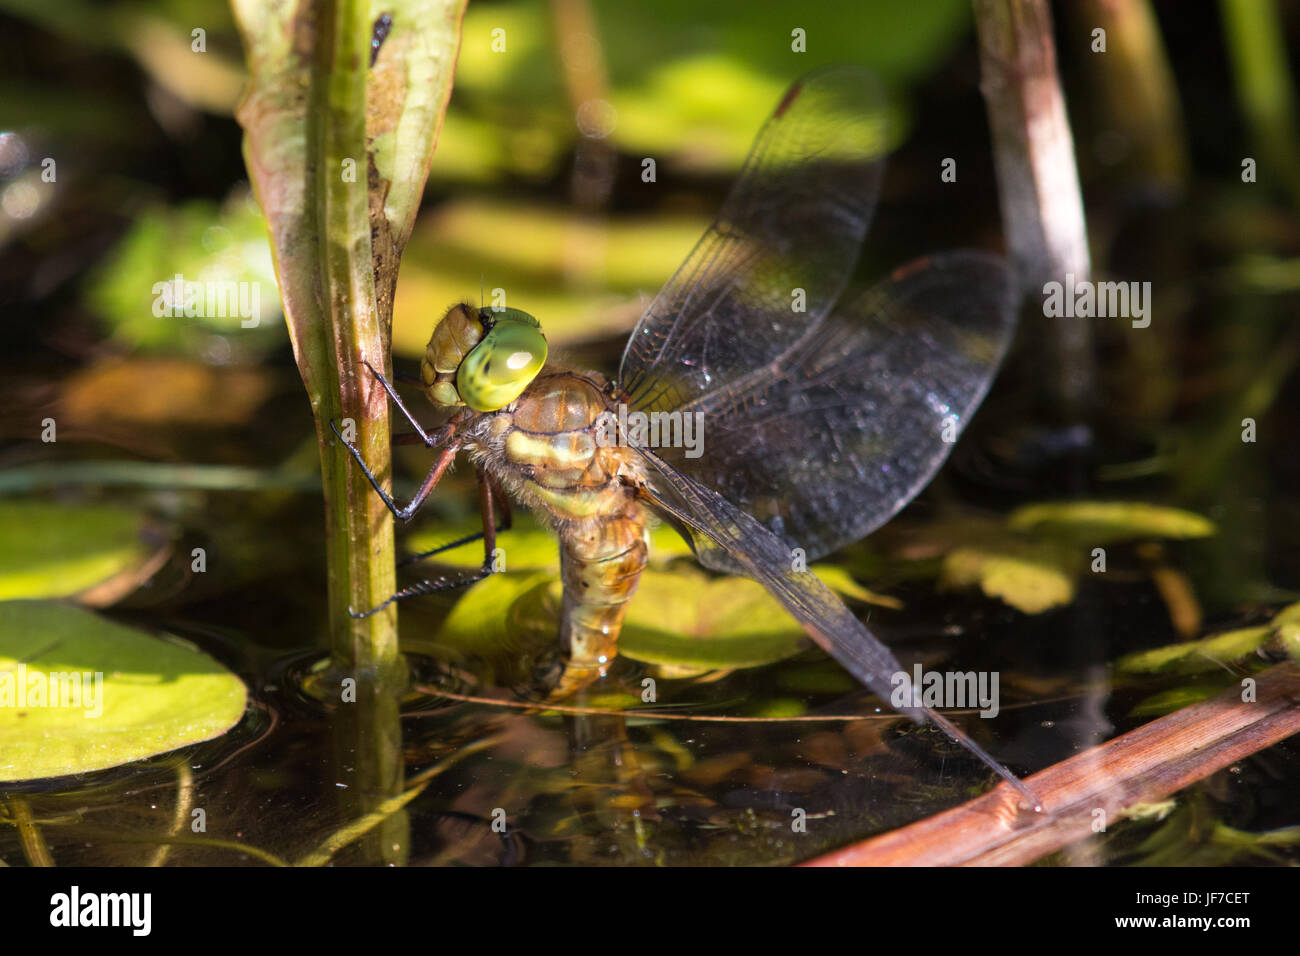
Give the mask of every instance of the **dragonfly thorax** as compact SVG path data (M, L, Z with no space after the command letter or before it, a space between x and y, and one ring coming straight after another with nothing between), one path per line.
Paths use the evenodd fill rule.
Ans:
M535 318L517 309L476 309L466 304L453 305L435 327L421 362L421 377L426 395L434 405L451 407L466 406L480 412L496 411L511 403L526 389L544 365L547 357L547 343Z

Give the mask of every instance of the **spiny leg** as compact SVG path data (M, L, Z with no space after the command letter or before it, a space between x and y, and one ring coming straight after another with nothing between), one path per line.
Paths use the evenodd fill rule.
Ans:
M509 500L491 478L480 470L479 475L481 496L486 494L488 498L486 504L481 500L481 513L490 515L496 511L500 516L497 521L485 521L485 527L492 527L497 534L512 528L512 515ZM426 559L456 548L487 537L486 530L473 533L430 550L407 556L397 563L399 567ZM486 545L485 561L490 559L495 543Z
M480 490L481 513L484 527L483 531L427 554L432 554L482 537L485 545L485 553L483 565L478 571L467 574L446 575L435 578L417 582L398 591L380 605L360 613L349 610L349 614L355 618L363 618L373 615L396 601L415 596L427 595L468 586L482 580L493 573L493 556L496 532L492 485L490 479L480 470L478 474Z
M385 377L367 361L362 360L364 364L382 385L390 398L402 413L408 422L415 430L419 437L427 447L433 447L441 441L428 435L413 415L405 405L393 386ZM447 436L443 436L441 440L445 440Z
M399 507L384 489L366 464L359 450L351 443L344 439L334 422L330 420L330 427L352 456L373 488L393 514L402 521L409 520L422 505L453 461L460 446L460 442L449 442L439 455L414 497L405 507ZM448 435L448 440L455 429L455 421L447 425L451 430Z

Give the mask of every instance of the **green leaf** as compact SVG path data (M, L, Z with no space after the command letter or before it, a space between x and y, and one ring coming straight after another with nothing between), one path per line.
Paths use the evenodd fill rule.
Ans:
M1119 660L1116 666L1121 672L1136 673L1151 673L1169 670L1180 673L1190 673L1221 670L1224 663L1245 657L1265 642L1274 630L1272 624L1228 631L1200 640L1181 643L1129 654Z
M988 543L956 548L944 557L939 585L947 589L978 585L987 596L1000 599L1026 614L1034 614L1067 604L1073 599L1076 579L1083 566L1083 560L1075 548L1050 541L1027 541L1001 538Z
M542 630L553 641L557 619L543 604L545 593L555 580L550 574L536 571L496 573L473 585L455 605L442 624L437 639L439 645L460 651L485 656L516 654L529 640L528 636Z
M142 515L117 506L56 504L38 500L0 500L0 600L73 596L140 571L159 550L160 541L149 542L149 525Z
M829 587L842 596L878 606L896 609L904 608L903 602L894 597L877 593L866 588L859 584L847 568L837 565L819 565L814 568L817 575Z
M1130 711L1130 716L1160 716L1208 699L1223 691L1223 684L1212 682L1191 683L1157 693L1143 700Z
M807 646L807 634L762 586L744 577L717 578L686 564L669 570L647 568L628 607L619 642L619 654L649 664L672 669L675 676L707 670L762 666L791 656ZM554 650L563 591L553 569L525 570L510 562L513 551L507 550L508 572L494 574L473 586L452 609L438 633L437 645L507 666ZM510 665L510 673L527 670ZM481 562L481 549L473 564Z
M1207 519L1188 511L1142 503L1075 501L1040 503L1019 508L1008 517L1007 526L1013 530L1045 535L1093 545L1125 540L1155 538L1189 539L1212 536L1218 532L1215 525Z
M45 601L0 601L0 780L15 781L85 773L129 763L217 737L237 723L245 710L246 692L241 681L214 660L193 648L160 640L71 605ZM39 704L33 696L42 685L48 691ZM53 706L53 690L60 691L60 706Z
M206 357L216 349L235 358L255 358L284 342L284 330L266 223L246 187L234 190L222 205L201 199L175 207L152 205L143 209L107 261L90 280L89 299L117 342L140 349L179 352ZM174 286L176 276L194 285Z
M713 578L693 568L682 568L671 572L645 571L625 620L619 644L620 653L645 663L702 668L737 668L761 666L791 656L806 647L806 633L759 584L744 578Z
M1300 624L1292 622L1286 622L1277 626L1276 630L1277 640L1280 647L1292 660L1300 664Z

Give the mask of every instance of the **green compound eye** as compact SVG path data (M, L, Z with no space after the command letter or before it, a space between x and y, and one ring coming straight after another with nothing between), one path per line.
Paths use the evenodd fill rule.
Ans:
M517 309L506 309L500 312L488 313L496 322L485 336L463 359L457 373L457 389L463 402L475 411L487 412L499 410L514 400L524 391L544 365L549 349L537 319Z

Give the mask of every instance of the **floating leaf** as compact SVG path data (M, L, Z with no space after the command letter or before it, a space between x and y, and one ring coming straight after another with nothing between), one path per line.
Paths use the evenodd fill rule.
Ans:
M1281 649L1294 661L1300 664L1300 624L1288 622L1278 626L1276 630L1277 642Z
M497 533L497 547L502 550L505 572L515 572L545 570L559 574L559 546L555 534L539 524L530 513L515 517L510 529ZM871 591L859 584L846 568L836 565L816 565L815 570L825 583L839 594L862 602L899 610L904 605L898 599ZM405 538L404 549L412 554L425 552L480 532L483 526L477 517L450 526L445 524L424 528ZM649 556L653 566L663 566L673 559L692 555L689 544L667 524L655 524L651 529ZM426 559L442 565L466 569L481 567L484 555L482 541L476 539Z
M742 577L715 577L689 564L667 570L650 567L643 573L628 610L619 641L619 654L658 667L664 677L693 676L711 670L761 666L791 656L806 647L806 633L761 585ZM439 645L491 661L521 661L555 649L563 589L557 577L558 561L551 557L547 568L520 568L516 550L506 550L507 572L494 574L471 587L445 619L437 639ZM873 593L857 587L845 571L818 567L831 587L849 586L875 600ZM553 537L538 527L535 533L546 538L550 551L544 551L540 542L525 547L540 560L557 553ZM481 547L471 563L477 568L482 558ZM518 676L527 668L512 667L507 669ZM669 528L657 531L678 538Z
M761 586L744 578L713 578L691 567L667 572L650 569L643 573L623 626L618 648L621 655L648 663L699 670L759 666L790 656L805 647L805 633ZM560 582L546 572L512 572L493 575L473 587L455 606L439 633L438 643L493 660L530 656L542 642L555 642L559 620Z
M165 559L169 546L164 537L140 514L116 506L59 504L42 501L12 499L0 501L0 599L60 597L82 595L92 604L108 604L137 587Z
M1300 603L1294 603L1283 608L1275 615L1272 622L1274 625L1300 623Z
M1221 670L1224 663L1245 657L1263 644L1274 631L1274 626L1268 625L1228 631L1200 640L1181 643L1147 650L1127 655L1119 660L1116 666L1121 672L1138 673L1150 673L1164 671L1187 673Z
M841 595L866 603L897 610L904 607L903 602L891 596L879 594L864 587L858 583L848 569L837 565L817 565L814 570L827 586Z
M195 649L149 636L74 606L48 601L0 601L0 780L25 780L91 772L135 761L214 738L228 730L243 716L247 693L241 681L211 658Z
M442 656L449 650L486 664L492 670L486 679L508 684L530 679L534 660L555 652L560 602L551 590L558 587L558 581L548 572L524 571L493 574L472 586L455 605L442 624L430 652ZM417 647L421 641L403 642Z
M761 666L791 656L806 647L806 633L759 584L744 578L714 578L689 567L669 572L646 570L628 611L619 645L621 654L648 663L699 668L729 668Z
M504 557L504 572L515 572L543 570L559 571L558 542L554 535L542 527L530 516L517 516L509 530L498 532L496 542ZM402 549L409 554L425 553L481 531L483 523L477 516L454 525L440 524L423 528L403 538ZM479 568L484 559L483 542L477 539L425 559L431 563L466 569Z
M1020 508L1007 517L1007 526L1015 531L1030 532L1096 545L1117 541L1148 538L1188 539L1212 536L1217 532L1215 525L1207 519L1188 511L1142 503L1079 501L1038 503Z
M978 585L987 596L1000 599L1027 614L1036 614L1068 603L1073 599L1076 579L1083 566L1083 559L1073 547L1064 546L1057 542L1002 539L978 546L958 547L945 556L942 567L940 587L957 588Z
M1130 717L1163 715L1211 698L1223 691L1223 685L1221 681L1217 683L1207 682L1191 683L1157 693L1143 700L1129 712Z

